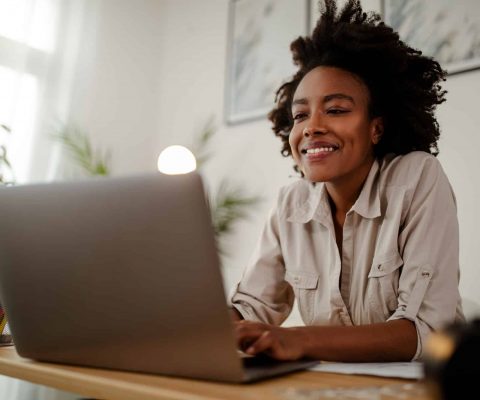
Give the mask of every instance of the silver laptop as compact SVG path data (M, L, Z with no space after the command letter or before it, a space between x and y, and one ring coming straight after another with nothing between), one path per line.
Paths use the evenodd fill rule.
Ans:
M6 309L15 346L21 356L44 361L230 382L246 382L306 368L316 363L308 360L296 362L277 362L267 357L239 358L226 302L213 231L201 179L197 172L184 175L171 176L160 174L119 178L103 178L79 182L29 185L0 189L0 300Z

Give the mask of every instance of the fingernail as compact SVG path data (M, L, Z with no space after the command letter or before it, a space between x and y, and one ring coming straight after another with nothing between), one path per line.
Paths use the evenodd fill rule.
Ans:
M254 348L253 347L249 347L246 351L247 354L252 354L253 356L254 352Z

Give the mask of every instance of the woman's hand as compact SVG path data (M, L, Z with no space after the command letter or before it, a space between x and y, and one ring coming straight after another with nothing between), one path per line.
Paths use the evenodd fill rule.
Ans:
M248 354L253 355L260 353L264 353L275 359L282 360L295 360L301 358L305 355L303 346L305 339L301 328L284 328L261 323L242 320L234 323L236 336L239 347Z
M243 318L241 314L234 308L233 307L229 309L230 319L231 317L232 322L235 322L243 320Z

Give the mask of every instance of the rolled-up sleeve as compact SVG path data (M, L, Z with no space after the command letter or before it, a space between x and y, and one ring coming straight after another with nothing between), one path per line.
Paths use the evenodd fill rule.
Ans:
M425 342L429 334L456 319L456 311L459 300L459 237L455 198L449 182L438 161L430 156L424 162L414 186L410 187L404 222L399 237L399 247L404 263L400 277L398 291L398 307L389 320L404 318L414 322L417 330L418 344L414 360L422 357Z
M256 248L239 284L233 288L230 298L230 305L236 309L245 319L279 325L287 318L291 311L294 300L294 294L292 288L285 280L285 269L279 237L277 206L271 211Z

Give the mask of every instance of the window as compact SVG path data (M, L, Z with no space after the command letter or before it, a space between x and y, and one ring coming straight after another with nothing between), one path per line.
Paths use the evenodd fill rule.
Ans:
M68 30L74 3L83 3L75 0L0 0L0 123L8 126L13 130L11 134L2 133L0 140L7 145L8 154L13 166L15 178L18 182L24 182L29 180L35 167L32 163L38 150L39 143L45 144L45 131L42 135L42 128L47 111L53 108L52 104L60 98L59 90L64 58L61 50L67 48L66 39L71 37L65 32L59 32L63 26Z

